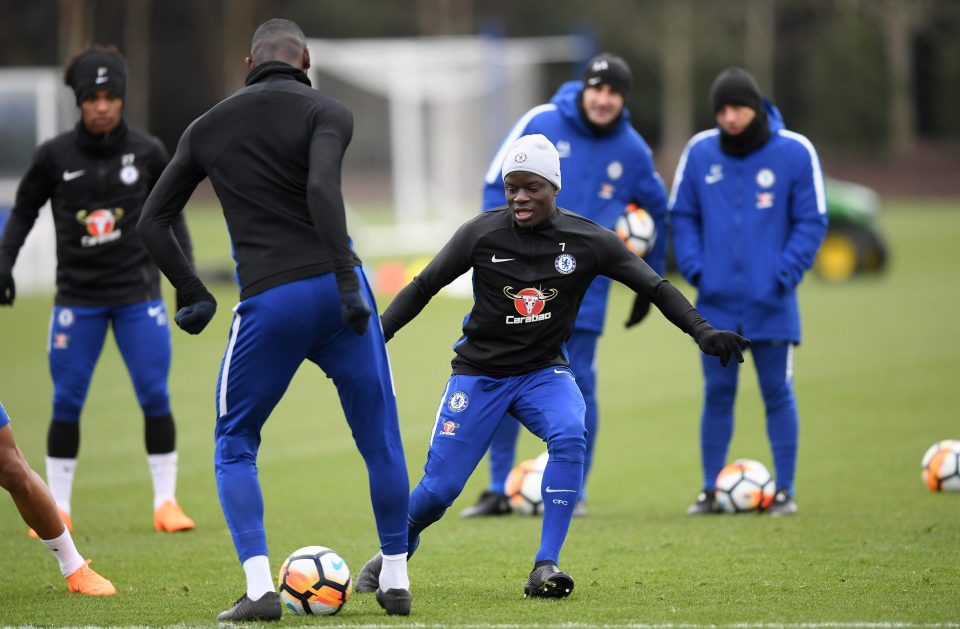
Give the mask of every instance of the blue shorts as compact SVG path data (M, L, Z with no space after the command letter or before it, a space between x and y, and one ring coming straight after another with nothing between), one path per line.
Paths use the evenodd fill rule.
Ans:
M10 419L1 403L0 406L0 429L10 423Z

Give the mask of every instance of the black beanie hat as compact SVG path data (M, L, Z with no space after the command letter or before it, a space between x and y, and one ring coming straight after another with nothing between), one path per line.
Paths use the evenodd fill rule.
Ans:
M604 84L608 85L623 96L627 96L631 87L632 77L630 69L626 62L619 56L608 53L602 53L590 60L583 73L582 80L585 86L594 87Z
M126 79L126 69L124 59L119 53L104 49L93 49L77 56L69 67L65 76L65 83L74 90L78 107L84 99L100 90L105 90L116 95L121 99L125 99Z
M714 113L718 112L724 105L733 104L747 106L759 112L763 107L763 99L759 88L753 77L745 70L735 67L731 67L720 73L714 81L710 91L710 100Z

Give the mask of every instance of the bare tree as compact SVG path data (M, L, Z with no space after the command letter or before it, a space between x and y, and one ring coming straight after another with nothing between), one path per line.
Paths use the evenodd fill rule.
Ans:
M242 87L246 72L243 60L249 55L251 38L257 26L257 19L259 8L259 0L224 0L223 5L222 35L223 45L222 89L219 91L223 94L228 94Z
M125 6L125 21L124 25L126 45L125 54L127 61L130 88L127 92L124 107L126 118L134 127L147 128L149 121L150 81L150 52L151 40L150 17L153 5L152 0L128 0Z
M94 26L94 9L92 0L59 0L59 42L60 58L61 64L72 55L79 51L92 41Z
M658 160L661 164L676 165L685 144L692 134L693 73L692 26L693 9L692 0L673 0L663 6L660 19L662 25L660 42L663 85L662 96L662 138ZM666 175L672 178L672 170Z
M764 94L772 99L774 95L774 47L776 23L775 16L775 0L747 0L744 5L745 11L744 53L745 63L759 84Z
M889 109L889 147L892 152L899 154L906 153L916 145L915 109L912 97L914 77L913 72L913 61L911 49L912 37L922 14L926 9L926 3L909 0L884 0L878 7L890 78Z
M473 0L417 0L417 19L419 26L419 34L425 36L437 36L469 33L473 31Z

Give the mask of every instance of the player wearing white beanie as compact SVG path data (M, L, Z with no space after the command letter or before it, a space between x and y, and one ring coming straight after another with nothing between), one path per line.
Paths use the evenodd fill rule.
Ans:
M559 153L551 142L543 134L531 134L518 138L508 151L502 167L502 178L506 178L509 173L517 171L530 172L541 176L555 186L558 192L561 188L561 177Z

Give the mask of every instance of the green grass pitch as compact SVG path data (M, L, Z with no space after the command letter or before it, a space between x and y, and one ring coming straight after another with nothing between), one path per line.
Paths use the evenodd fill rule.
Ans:
M801 290L805 339L794 360L801 421L797 517L781 519L750 515L690 519L683 514L699 487L698 421L701 383L696 347L657 313L633 331L622 329L631 298L621 286L614 290L600 353L601 430L589 490L589 516L573 522L560 562L576 578L576 590L567 600L523 600L521 591L537 546L540 520L520 516L468 522L455 517L486 485L487 467L484 461L446 518L429 529L410 568L415 609L409 619L386 617L371 595L354 595L338 617L304 619L285 613L283 625L548 626L625 625L662 626L751 625L956 626L960 615L960 495L933 495L921 484L919 461L928 446L943 438L960 438L960 346L954 329L960 307L960 209L956 201L888 203L882 223L892 249L889 273L830 286L809 275ZM120 589L116 598L94 599L69 594L50 553L27 533L10 499L0 496L0 625L50 626L215 625L215 616L243 591L244 581L217 499L212 468L215 381L237 292L225 285L216 289L221 309L207 331L195 338L175 330L171 385L180 456L179 499L198 524L193 532L168 536L152 531L152 491L142 443L142 419L112 336L96 370L84 417L73 511L77 546ZM259 461L273 570L295 548L315 544L333 547L356 572L378 548L365 474L331 385L317 368L305 364L265 428ZM466 301L438 298L389 344L411 483L420 477L431 427ZM34 467L42 473L51 389L44 352L51 299L23 296L12 309L0 309L0 391L20 444ZM749 457L771 464L756 381L749 356L741 380L731 458ZM222 219L195 209L190 217L201 261L229 261ZM543 446L526 434L519 449L524 457L538 455Z

